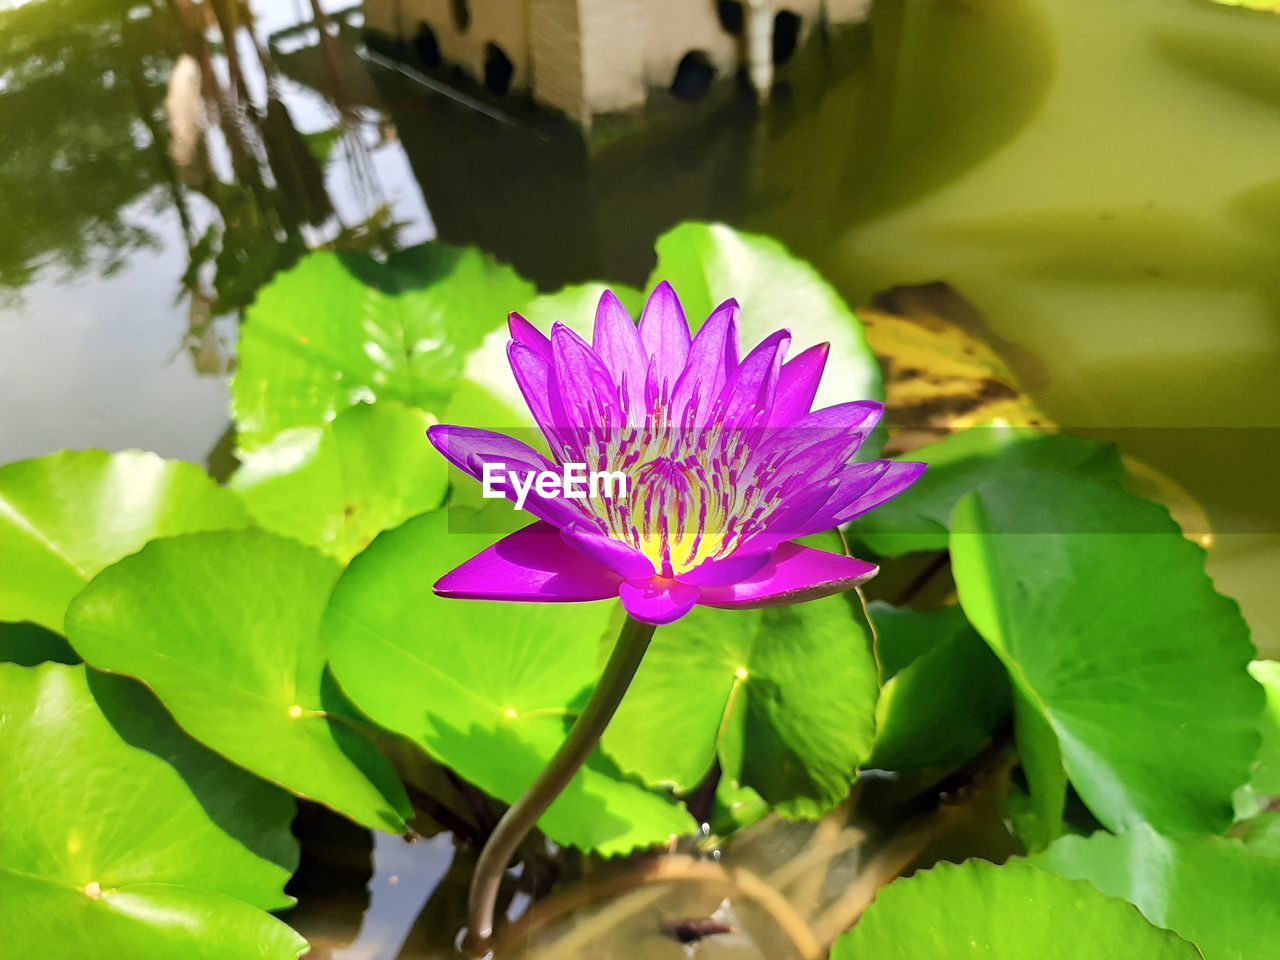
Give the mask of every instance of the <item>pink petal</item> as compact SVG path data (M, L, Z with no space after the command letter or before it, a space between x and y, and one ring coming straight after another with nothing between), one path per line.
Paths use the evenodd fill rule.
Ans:
M660 393L664 389L669 392L673 390L686 364L691 342L687 321L682 306L670 284L664 280L654 289L643 310L639 327L640 339L650 359L650 368L654 374L656 390Z
M724 587L704 588L698 602L709 607L744 608L775 606L802 602L827 596L847 590L875 575L878 569L875 565L859 559L833 554L791 543L780 546L772 562L751 578Z
M673 420L680 425L698 426L703 423L738 363L738 331L737 322L740 311L737 301L730 299L721 304L708 318L692 341L684 369L677 382L673 392L671 405ZM696 399L696 403L686 419L685 411Z
M619 590L619 595L625 608L630 616L641 622L657 625L668 624L679 619L689 612L699 600L699 588L662 578L655 577L647 581L632 581L623 583Z
M563 457L563 445L557 426L558 421L562 422L566 419L562 411L557 409L560 405L559 396L554 389L549 361L524 343L514 341L508 345L508 359L516 382L535 421L546 438L553 453L558 457Z
M783 329L771 334L744 358L723 389L712 416L730 426L738 426L760 418L762 412L765 417L773 402L783 357L790 342L790 331Z
M592 346L609 372L621 395L625 395L632 424L639 424L644 418L644 389L648 362L637 328L630 315L612 291L606 290L601 296L596 315Z
M616 427L620 424L617 389L605 365L581 336L567 326L557 323L553 328L551 340L552 344L554 384L562 402L568 425L573 427L588 426L597 427L609 421Z
M570 545L593 561L610 569L625 579L644 579L653 576L655 572L653 562L633 547L609 537L597 529L593 529L585 523L576 523L562 529L561 534Z
M677 577L680 582L699 587L715 587L722 586L750 578L769 563L772 558L772 551L767 548L749 553L739 552L723 559L704 562L694 569Z
M519 343L531 349L540 356L547 360L551 358L551 347L549 339L523 316L513 310L508 317L509 331L514 342Z
M620 578L607 569L593 562L569 546L554 526L544 522L539 522L511 534L441 578L433 588L438 595L451 598L510 601L555 602L577 602L609 599L618 595Z
M857 495L840 512L837 519L839 523L845 523L857 518L899 495L912 485L924 474L927 465L923 463L892 461L885 472L870 489Z
M810 412L826 363L830 347L829 343L822 343L806 350L784 364L781 370L769 423L771 427L785 426L796 421Z

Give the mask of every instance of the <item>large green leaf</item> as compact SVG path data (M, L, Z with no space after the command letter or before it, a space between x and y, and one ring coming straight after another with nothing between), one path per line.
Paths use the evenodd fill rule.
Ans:
M850 531L880 556L889 557L920 551L946 550L952 510L962 496L994 480L1005 481L1028 471L1051 470L1080 473L1121 483L1126 473L1116 448L1067 435L1049 435L1034 430L1003 425L974 427L939 442L912 451L908 459L929 464L928 470L911 488L898 497L855 522Z
M247 316L240 341L240 367L233 384L233 404L242 445L251 450L287 428L320 425L353 404L390 398L410 406L438 412L445 406L462 372L465 356L479 345L487 333L503 324L508 311L522 308L535 292L531 284L478 251L431 243L394 254L385 264L364 256L323 252L310 254L263 289Z
M165 460L148 453L65 452L0 468L0 620L29 621L61 633L67 605L94 575L117 560L140 549L149 540L194 531L243 528L251 521L236 495L218 487L202 470L191 464Z
M686 792L701 782L717 758L728 781L751 788L783 814L800 817L820 815L845 796L871 748L878 683L870 630L859 598L854 594L773 609L732 611L698 608L678 622L658 630L646 658L603 740L604 749L621 767L653 784L667 784Z
M1280 858L1231 839L1217 837L1167 838L1142 825L1119 836L1099 833L1089 837L1065 837L1031 860L1038 866L1073 879L1087 880L1104 893L1133 902L1152 923L1174 931L1198 945L1207 960L1273 960L1280 957L1280 913L1274 908L1280 885Z
M289 829L295 806L286 794L238 769L181 733L148 691L126 678L87 674L85 668L50 663L33 669L0 663L0 753L5 759L5 782L0 794L0 935L6 955L56 960L102 957L148 960L263 960L298 957L307 947L298 935L263 911L292 904L282 887L297 864L299 851Z
M1003 667L966 620L959 606L930 611L896 608L877 601L869 610L876 632L878 655L886 676L876 709L877 727L874 749L866 765L889 770L950 767L963 762L981 750L1010 708L1008 680Z
M1262 745L1255 760L1251 780L1236 793L1237 816L1254 816L1264 809L1271 798L1280 796L1280 662L1269 660L1258 660L1249 665L1250 674L1264 687L1266 695L1266 708L1261 718Z
M67 616L68 639L91 666L136 677L153 689L185 731L239 765L301 796L324 804L368 827L401 832L410 810L404 790L389 763L357 729L353 711L329 675L318 631L323 609L340 569L335 562L300 544L259 530L191 535L155 542L100 574L77 598Z
M951 552L959 596L967 616L1007 666L1017 690L1019 746L1028 772L1062 766L1093 815L1114 831L1145 822L1166 833L1219 832L1231 822L1231 792L1245 780L1258 745L1257 723L1264 696L1246 668L1254 649L1236 603L1216 593L1204 569L1204 550L1184 539L1163 508L1096 480L1047 473L1010 478L962 498L954 513ZM1054 733L1061 758L1045 756L1053 747L1047 731ZM1047 809L1060 808L1060 797L1043 797Z
M1200 960L1197 949L1175 934L1150 925L1132 905L1106 896L1087 883L1065 879L1015 860L1000 867L980 860L959 865L943 864L885 887L854 929L837 940L830 960L1031 960L1080 960L1121 956L1151 960Z
M534 605L461 601L436 597L430 588L437 578L495 541L495 533L460 533L457 509L418 517L382 535L349 566L334 592L322 631L338 679L357 705L380 723L417 741L432 755L493 796L511 803L526 790L564 739L569 719L584 703L599 673L601 637L613 624L614 604ZM619 778L598 753L542 818L539 825L556 842L610 854L664 841L671 835L691 832L696 826L682 807Z
M741 331L744 348L750 348L781 327L789 327L794 335L790 355L822 341L829 342L831 349L816 406L825 406L849 400L883 399L880 369L853 311L812 266L790 253L781 243L768 237L740 232L723 224L683 223L660 237L656 244L658 259L648 288L665 279L674 286L695 331L720 302L735 297L742 306Z
M446 463L424 437L430 421L420 412L386 400L374 405L360 404L343 412L330 424L286 430L268 444L245 455L243 464L228 484L241 495L254 518L264 528L310 545L345 562L366 547L376 534L440 505L447 489Z

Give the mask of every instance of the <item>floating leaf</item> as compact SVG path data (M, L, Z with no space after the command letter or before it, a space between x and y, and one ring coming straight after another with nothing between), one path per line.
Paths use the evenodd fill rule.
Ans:
M0 940L14 956L59 960L101 957L159 960L264 960L298 957L307 947L301 937L263 911L291 905L282 888L298 861L298 847L288 829L295 807L289 796L228 763L182 734L147 691L126 678L87 674L85 668L51 664L32 669L0 663L0 754L5 757L5 789L0 791Z
M149 540L195 531L244 528L251 520L236 495L219 487L199 467L135 451L113 454L97 451L59 453L45 458L14 463L0 469L0 620L32 622L61 633L67 605L94 575L119 559L140 549Z
M423 414L390 401L371 405L361 404L344 411L331 424L291 429L247 455L229 485L241 495L254 519L267 530L299 540L345 562L367 546L376 534L441 505L447 486L446 464L426 439L425 431L430 422Z
M461 533L450 527L461 510L420 516L381 536L348 567L333 594L322 631L338 679L357 705L381 724L418 742L433 756L491 795L511 803L524 793L565 738L569 720L584 704L599 673L600 638L611 628L615 604L540 605L467 602L436 597L430 589L435 580L496 540L495 533ZM538 823L554 841L611 855L666 841L671 835L693 832L695 825L683 808L618 777L598 752Z
M945 550L953 508L960 498L987 482L1012 480L1028 471L1052 470L1079 473L1122 482L1125 474L1119 454L1113 447L1066 435L1053 435L1025 429L996 425L972 428L940 442L914 450L909 459L930 464L928 470L908 491L854 523L851 533L882 557L893 557L913 552Z
M1062 767L1093 814L1110 829L1120 830L1145 822L1166 833L1219 832L1231 822L1231 792L1245 780L1259 742L1255 727L1264 697L1245 669L1254 650L1237 604L1217 594L1204 570L1204 551L1182 537L1164 509L1107 484L1083 478L1046 473L1009 479L964 497L955 509L950 554L963 611L1008 667L1016 688L1019 745L1027 770L1053 771L1060 758L1045 756L1049 730L1056 738ZM1047 810L1060 806L1060 798L1044 796Z
M853 929L836 941L830 960L918 960L925 957L935 960L1075 960L1123 955L1148 960L1200 960L1197 949L1175 934L1150 925L1132 905L1106 896L1085 882L1068 880L1015 860L1001 866L981 861L970 861L961 865L943 864L886 886Z
M878 655L886 676L876 709L876 740L868 766L891 771L954 766L979 753L1010 708L1008 680L1002 665L971 627L958 606L925 612L876 602L868 609L876 631Z
M1258 660L1249 665L1249 673L1263 686L1266 696L1266 707L1261 718L1262 743L1254 764L1252 778L1237 794L1236 803L1238 815L1251 816L1261 812L1269 798L1280 796L1280 662L1269 660Z
M392 398L409 406L437 412L446 405L460 376L466 356L479 345L487 333L502 325L508 312L522 307L535 293L531 284L477 251L434 242L395 253L384 264L364 256L323 252L310 254L263 289L247 315L240 342L240 367L231 389L241 445L252 450L287 428L320 425L354 404Z
M1234 840L1217 837L1166 838L1141 825L1119 836L1098 833L1090 837L1064 837L1031 861L1039 867L1073 879L1086 880L1106 894L1130 901L1155 925L1172 930L1199 946L1206 960L1258 960L1280 957L1280 914L1275 909L1276 892L1280 889L1280 858Z
M872 745L877 676L870 629L856 594L765 610L717 610L699 607L680 621L658 630L642 666L604 738L604 749L625 769L652 784L668 784L686 792L704 778L718 756L726 779L750 788L785 815L817 817L843 799Z
M360 723L328 674L318 629L327 598L340 570L335 562L302 545L260 530L190 535L156 542L103 572L78 597L68 614L68 638L91 666L136 677L153 689L184 730L237 764L308 799L320 802L364 825L398 833L411 812L404 791L390 764L352 725Z
M1212 0L1222 5L1240 7L1252 10L1276 13L1280 13L1280 0Z
M778 241L759 235L740 232L723 224L683 223L660 237L656 244L658 260L649 282L650 289L664 279L673 285L695 330L718 304L732 296L742 305L741 331L744 349L752 347L780 327L790 327L793 335L790 356L825 340L831 344L825 375L815 406L825 406L849 400L878 399L882 396L880 369L855 314L812 266L794 256Z

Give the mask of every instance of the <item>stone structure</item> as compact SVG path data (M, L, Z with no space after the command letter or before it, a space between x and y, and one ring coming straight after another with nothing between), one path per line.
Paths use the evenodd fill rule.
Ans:
M366 29L412 45L427 64L458 66L498 96L518 91L588 126L597 115L634 110L644 104L650 88L669 88L678 96L693 97L703 92L715 76L730 75L743 65L761 96L769 92L775 63L783 62L816 26L845 24L864 20L870 0L364 0Z

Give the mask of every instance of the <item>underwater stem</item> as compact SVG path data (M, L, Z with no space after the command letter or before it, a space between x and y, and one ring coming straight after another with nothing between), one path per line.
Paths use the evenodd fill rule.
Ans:
M476 951L485 951L492 937L494 916L500 885L511 858L541 816L565 788L595 749L600 738L617 709L641 662L654 632L655 626L638 622L628 617L624 623L599 683L582 713L574 723L565 741L542 773L525 794L506 811L481 852L471 884L468 907L468 945Z

